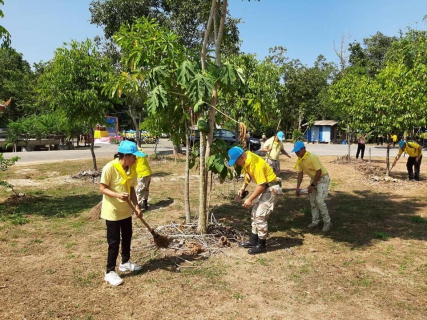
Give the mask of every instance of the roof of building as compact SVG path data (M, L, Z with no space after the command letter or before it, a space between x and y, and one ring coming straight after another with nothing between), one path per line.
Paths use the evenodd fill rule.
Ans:
M313 125L316 126L333 126L337 124L339 122L332 120L319 120L315 121ZM309 123L305 123L304 125L303 123L303 126L307 126L308 124Z

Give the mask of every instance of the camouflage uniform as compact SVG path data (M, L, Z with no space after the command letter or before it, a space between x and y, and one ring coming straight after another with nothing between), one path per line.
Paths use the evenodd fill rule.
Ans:
M252 234L258 234L259 239L266 239L268 235L268 224L267 220L278 200L279 194L282 194L282 190L279 185L277 185L270 187L266 188L264 192L255 200L251 213L252 229Z

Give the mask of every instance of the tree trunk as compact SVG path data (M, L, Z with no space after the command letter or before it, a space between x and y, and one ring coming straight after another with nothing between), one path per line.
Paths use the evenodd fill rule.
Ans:
M386 159L386 176L389 177L390 169L390 149L391 143L389 143L387 144Z
M207 185L206 180L207 175L206 166L206 160L205 156L206 148L206 134L200 131L200 148L199 177L199 210L198 229L197 229L199 233L204 234L207 232L207 226L206 205L207 201L206 196Z
M209 111L209 121L210 131L207 137L207 142L205 133L200 132L200 175L199 198L199 214L198 231L201 233L207 233L207 179L206 160L210 155L210 148L213 138L213 131L215 128L215 109L217 105L219 85L217 82L213 91L211 101L212 108ZM206 71L206 65L207 45L213 21L214 27L215 51L215 61L217 66L221 67L221 57L220 50L228 4L228 0L223 0L222 4L221 19L218 26L216 19L216 15L220 1L216 0L212 0L210 14L203 42L201 56L202 69Z
M185 214L186 222L187 224L191 223L190 197L189 184L190 171L189 167L190 147L190 137L188 133L188 125L187 120L185 117L184 120L185 135L186 143L186 156L185 177L184 195L185 209ZM185 111L182 99L181 100L181 104L183 112L185 115Z
M91 135L92 137L90 145L90 147L93 163L94 170L97 171L97 165L96 156L94 150L94 128L90 128Z

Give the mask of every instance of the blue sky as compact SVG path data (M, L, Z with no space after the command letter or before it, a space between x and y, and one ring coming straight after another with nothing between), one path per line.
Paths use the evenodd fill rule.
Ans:
M408 26L416 29L427 30L427 22L422 20L427 13L427 0L263 0L259 1L229 0L229 11L234 18L241 18L243 23L239 25L240 35L242 42L241 50L246 53L255 53L261 60L267 55L269 47L280 46L287 48L287 56L291 59L300 59L302 63L311 66L320 53L329 61L338 63L333 44L338 48L344 35L350 42L357 41L362 42L364 38L369 37L379 31L388 36L399 36L399 30L405 31ZM51 60L56 49L72 39L80 41L102 34L102 30L90 24L89 0L4 0L4 6L0 6L5 16L0 22L12 35L12 47L22 54L29 63Z

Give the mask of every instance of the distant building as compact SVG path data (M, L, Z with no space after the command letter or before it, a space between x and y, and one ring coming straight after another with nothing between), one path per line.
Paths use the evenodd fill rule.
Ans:
M306 132L306 138L307 142L318 143L323 143L340 142L338 138L338 125L337 127L338 122L333 120L318 120L313 123ZM308 123L302 125L307 127Z

